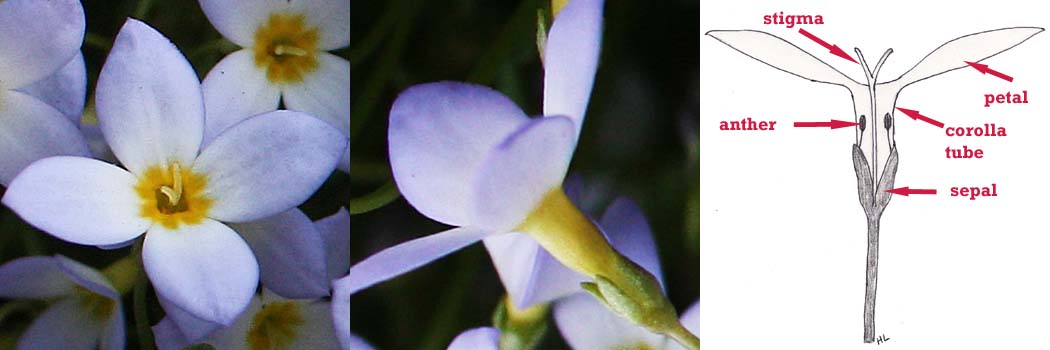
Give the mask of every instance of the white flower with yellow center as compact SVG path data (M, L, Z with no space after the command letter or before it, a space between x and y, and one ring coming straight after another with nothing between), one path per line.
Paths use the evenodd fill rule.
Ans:
M207 74L202 84L207 112L208 127L204 139L205 144L209 143L218 133L241 120L260 113L276 110L282 100L287 109L302 111L324 120L347 136L349 132L350 106L350 62L326 51L348 46L350 37L350 0L199 0L206 17L224 37L243 48L225 57ZM338 168L348 172L349 152L345 152Z
M67 117L79 113L74 96L79 88L81 101L85 82L80 81L79 85L51 84L56 81L64 81L66 66L73 64L72 70L78 69L73 62L78 53L84 36L85 20L80 1L72 0L38 1L32 0L0 0L0 150L0 184L7 186L18 172L34 161L50 156L61 155L89 156L87 145L76 124ZM71 94L57 90L65 88L73 90Z
M199 83L191 66L171 42L143 22L128 20L120 31L98 79L96 106L102 133L124 168L89 158L61 156L42 159L30 165L12 181L2 201L31 225L72 243L103 246L126 242L146 233L142 250L143 266L160 298L198 318L224 325L231 324L249 302L258 284L258 263L245 241L224 222L248 222L283 212L305 201L330 174L346 147L347 139L327 124L302 113L280 110L245 120L215 138L207 147L201 149L204 127L204 108Z
M61 255L24 257L6 263L0 267L0 298L42 299L51 301L50 306L32 322L19 339L17 349L22 350L56 350L89 349L118 350L125 348L125 324L119 292L109 280L96 270ZM114 267L126 269L133 259L119 261Z

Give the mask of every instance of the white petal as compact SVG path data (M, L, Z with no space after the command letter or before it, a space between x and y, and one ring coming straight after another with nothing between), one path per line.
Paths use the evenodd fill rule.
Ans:
M695 335L698 334L699 330L700 316L699 301L697 301L685 311L681 315L680 322L690 331Z
M85 24L84 12L79 0L40 1L36 0L9 0L0 2L0 86L7 89L20 88L43 78L55 72L68 62L79 50L84 36Z
M345 135L349 135L350 115L350 62L344 59L322 51L317 57L319 66L316 71L306 75L301 83L285 85L282 91L284 102L288 109L301 111L319 118L327 122Z
M350 265L350 259L349 255L350 247L350 214L345 208L341 208L334 214L319 220L314 223L321 234L324 241L326 261L326 271L328 271L328 282L345 275Z
M342 350L374 350L375 348L365 340L353 334L349 334L346 343L340 343Z
M6 298L10 299L23 298L48 299L72 294L75 285L63 272L54 258L49 256L30 256L16 259L6 263L0 267L0 298Z
M298 112L282 110L268 113L251 118L232 127L217 137L201 154L194 166L195 171L208 177L206 195L215 201L209 212L210 217L225 221L241 222L259 219L287 210L300 204L311 196L329 176L347 146L347 138L320 120Z
M85 104L87 84L87 73L83 55L78 51L74 58L56 72L34 83L19 89L21 91L33 96L57 109L74 123L79 123Z
M662 271L655 243L652 236L651 230L645 217L640 208L631 200L625 197L620 197L609 205L600 221L600 227L606 235L611 245L622 254L652 274L663 284Z
M348 275L344 278L349 280L343 287L343 292L348 296L368 287L395 277L419 267L480 240L487 235L488 231L467 227L461 227L411 240L386 249L371 256L351 267Z
M517 308L524 309L539 303L546 303L569 294L580 291L579 283L590 280L567 268L555 259L529 236L522 233L509 233L486 238L484 241L504 287Z
M0 90L0 126L0 149L4 150L0 155L0 183L7 185L24 167L37 160L54 155L69 155L86 156L90 155L86 141L74 123L69 120L53 107L33 97L21 92Z
M120 295L107 278L103 276L100 272L93 268L61 255L56 255L55 259L59 267L67 276L70 279L80 286L90 291L115 301L119 301Z
M451 82L441 82L414 86L401 93L391 108L388 134L389 154L393 175L404 198L426 217L454 226L469 225L473 192L472 185L476 172L487 153L529 119L510 99L496 91L482 86Z
M572 0L564 7L552 24L544 53L544 115L561 115L570 117L576 125L577 134L581 131L597 68L602 38L602 24L603 0Z
M137 180L129 173L111 164L87 158L62 156L47 158L36 162L28 167L12 181L3 198L4 203L30 224L61 239L75 243L89 245L105 245L125 242L140 235L151 225L151 221L139 216L141 200L133 188Z
M128 18L117 37L99 76L96 91L96 109L102 132L117 158L133 173L142 174L147 167L177 161L184 165L192 164L201 144L204 122L204 106L198 79L193 68L175 46L158 31L139 21Z
M183 350L184 348L193 344L189 342L175 323L171 316L167 316L151 328L155 341L157 349L162 350Z
M265 287L287 298L312 299L328 296L330 281L327 277L325 266L326 260L323 240L321 234L307 216L298 209L294 208L273 216L251 222L229 225L241 235L251 248L259 263L260 279Z
M280 101L280 89L269 82L264 71L255 66L253 54L250 50L245 49L233 53L225 57L210 70L201 85L206 111L204 145L210 143L217 135L231 126L252 116L277 109Z
M562 336L573 349L633 349L640 345L647 345L651 348L658 349L664 341L662 336L650 332L614 314L603 306L591 295L584 293L579 293L562 300L555 304L553 314L558 328Z
M333 292L331 304L331 312L333 319L333 327L342 350L358 350L357 346L361 344L360 340L350 332L350 309L351 281L349 276L346 276L332 282Z
M200 319L179 307L158 293L158 302L165 311L166 317L155 328L160 330L165 339L169 343L179 344L184 346L199 343L211 334L224 327L220 324ZM158 345L161 344L159 336L157 340ZM183 349L181 346L176 349Z
M488 155L477 174L475 182L475 195L473 205L475 216L474 222L479 226L498 232L506 232L519 225L543 198L551 191L559 187L564 179L570 162L575 144L575 133L573 124L569 119L562 117L546 117L532 120L510 136Z
M492 327L480 327L465 331L453 339L447 350L499 350L500 331Z
M98 124L80 123L80 131L84 136L88 144L92 157L114 164L118 162L112 150L106 141L99 125Z
M227 39L243 47L249 47L253 46L256 29L268 20L271 13L284 11L289 8L289 0L200 0L201 9L214 27Z
M350 0L329 0L325 1L291 1L292 11L300 11L304 14L309 25L318 29L320 35L318 47L323 50L332 50L348 46L350 39Z
M248 305L258 283L258 265L247 244L230 228L216 221L206 219L197 225L183 225L173 231L157 224L147 233L142 254L145 270L159 295L196 317L206 321L227 325L231 324Z
M81 309L79 300L75 298L66 298L55 303L33 321L19 339L17 349L22 350L93 350L98 342L100 333L105 326L102 322L94 318L90 312Z
M296 327L295 339L289 348L298 349L339 350L340 345L337 338L334 330L330 303L322 301L295 301L304 322L298 327Z
M101 332L99 347L100 350L121 350L125 349L126 338L125 319L123 311L123 306L118 298L115 304L113 313Z

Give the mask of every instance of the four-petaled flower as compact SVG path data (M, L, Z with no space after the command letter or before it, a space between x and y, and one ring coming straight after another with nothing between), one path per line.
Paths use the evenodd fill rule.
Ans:
M202 149L204 129L204 106L199 83L191 66L169 40L144 23L129 19L120 31L97 81L96 106L102 133L124 168L89 158L61 156L42 159L30 165L12 181L2 200L27 222L63 240L86 245L112 245L132 240L146 232L142 250L143 266L161 301L207 321L229 326L247 306L258 285L258 264L246 242L222 222L247 222L279 213L304 202L330 174L344 151L348 140L330 125L299 112L277 111L246 119L222 133Z
M225 129L248 117L277 109L281 100L286 108L311 114L327 122L347 136L349 132L350 108L350 62L326 51L348 46L350 35L350 0L236 0L230 1L200 0L200 4L206 16L223 36L243 48L225 57L210 71L202 82L208 125L204 140L205 145ZM349 172L349 151L343 153L339 169Z

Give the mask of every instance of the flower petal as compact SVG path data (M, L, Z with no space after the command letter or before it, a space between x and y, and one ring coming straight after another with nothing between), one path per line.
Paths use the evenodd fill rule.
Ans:
M492 327L480 327L465 331L457 336L451 343L447 349L450 350L499 350L500 331Z
M223 325L203 320L187 312L162 296L158 294L158 302L166 312L166 317L153 328L157 336L156 342L160 349L175 349L182 350L183 347L201 342L207 337L223 327Z
M305 112L327 122L346 136L349 136L350 114L350 61L322 51L318 56L318 69L310 74L306 75L301 83L285 85L282 90L283 100L288 109Z
M567 268L555 259L528 235L520 233L509 233L485 238L484 243L487 248L501 280L512 301L518 309L525 309L536 304L546 303L580 290L579 283L590 280Z
M231 126L250 117L277 109L280 101L280 89L269 82L264 71L255 66L253 54L250 50L241 50L228 55L216 64L208 73L201 84L206 112L204 140L202 145L207 145L219 134Z
M599 222L600 226L612 246L622 254L652 274L663 285L662 271L654 240L648 223L640 208L631 200L626 197L620 197L610 204Z
M566 115L575 122L577 137L582 126L593 85L598 63L602 37L602 24L603 0L573 0L566 5L555 19L551 27L544 52L544 115Z
M78 285L90 291L108 298L115 301L119 301L120 295L107 278L103 276L100 272L93 268L61 255L57 255L54 257L60 269L67 275L67 277Z
M455 226L470 225L470 211L472 200L472 185L475 174L486 154L529 119L510 99L496 91L482 86L451 82L441 82L414 86L401 93L391 107L388 137L390 162L396 183L404 198L422 214L434 220Z
M125 349L126 338L125 319L120 300L118 299L115 304L114 311L105 326L100 337L99 350L121 350Z
M699 334L699 325L700 321L699 306L699 301L697 301L684 312L681 315L680 322L690 331L695 334Z
M344 279L350 279L343 287L346 297L359 291L417 268L480 240L487 235L489 231L468 227L461 227L411 240L386 249L371 256L351 267L348 274Z
M331 305L331 312L333 319L333 327L342 350L358 350L354 345L359 345L359 339L351 334L349 323L350 308L351 282L350 276L348 275L332 282L333 289Z
M345 208L341 208L334 214L314 222L315 226L321 234L324 241L326 261L326 271L328 271L328 282L345 275L350 265L350 259L349 255L350 247L350 214Z
M21 298L47 299L70 295L75 285L64 273L54 258L49 256L28 256L9 261L0 267L0 298L16 299Z
M603 306L591 295L584 293L579 293L562 300L555 304L553 311L554 318L562 336L572 349L634 349L645 346L655 349L661 348L664 341L663 336L652 333L614 314Z
M329 1L294 1L290 4L293 11L302 11L305 15L309 25L318 29L320 37L319 38L318 47L323 50L332 50L349 46L350 36L350 15L351 9L350 0L333 0Z
M255 33L258 27L266 22L272 13L288 10L290 1L286 0L200 0L201 9L218 32L231 41L243 47L250 47L254 45Z
M74 123L79 123L85 104L87 84L87 74L83 55L78 51L72 59L56 72L36 82L22 88L18 90L33 96L57 109Z
M303 318L303 323L295 329L296 332L294 341L289 348L294 349L319 349L317 350L329 349L334 350L339 349L340 345L336 336L333 326L333 322L330 303L325 301L294 301L299 309L300 314Z
M175 46L167 38L146 24L134 19L128 19L118 34L108 57L100 73L96 90L96 109L102 131L115 155L130 172L141 175L147 167L177 161L184 165L192 164L202 142L204 122L204 106L198 79L193 68Z
M34 0L9 0L0 2L0 86L9 89L20 88L43 78L57 71L74 57L80 48L84 36L85 26L84 12L79 0L38 1Z
M260 272L260 280L267 288L284 297L300 299L313 299L328 296L330 281L327 277L325 266L326 261L323 238L311 220L296 207L273 216L251 222L229 225L240 234L251 248L258 260Z
M0 132L0 154L0 184L8 185L17 174L32 162L46 157L58 155L71 155L86 156L90 155L86 140L74 124L53 107L22 92L0 90L0 118L3 122Z
M105 326L102 322L94 318L91 313L81 309L79 301L75 298L66 298L55 303L34 320L19 339L17 349L24 350L93 350L98 342L100 333Z
M136 237L150 227L151 221L139 215L141 200L132 188L137 180L129 173L113 165L96 160L78 157L61 156L43 159L30 165L12 181L3 198L3 203L32 225L61 239L75 243L89 245L106 245L124 242Z
M194 166L194 171L209 177L205 194L215 201L208 215L221 221L242 222L259 219L285 211L302 203L312 195L329 176L347 146L348 139L322 121L299 112L281 110L263 114L244 121L222 133L202 152Z
M195 317L211 322L227 325L232 324L236 318L248 305L258 284L258 265L248 245L229 227L213 220L206 219L197 225L183 225L171 231L162 225L154 225L147 234L143 248L142 256L145 269L158 294Z
M506 232L519 225L543 198L551 191L559 187L564 179L572 156L575 143L574 125L567 117L546 117L532 120L509 136L488 155L477 173L475 183L475 195L473 205L476 225L498 232Z
M264 308L264 301L262 297L256 296L252 298L250 304L231 326L216 329L204 339L194 341L191 343L207 344L211 346L215 349L242 350L250 350L247 340L247 334L252 326L256 315ZM263 289L264 295L267 291Z

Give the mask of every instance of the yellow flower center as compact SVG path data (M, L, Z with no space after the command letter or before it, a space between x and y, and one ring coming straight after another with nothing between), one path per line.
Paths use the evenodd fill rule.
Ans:
M298 14L272 14L266 22L255 31L255 38L254 57L256 66L265 70L269 81L276 84L299 83L308 74L316 70L318 66L316 55L317 46L319 39L319 32L317 28L309 27L306 23L304 15Z
M275 302L263 305L262 309L253 317L247 336L247 342L250 350L290 350L297 335L297 329L304 324L304 319L298 306L293 302Z
M150 166L141 178L135 188L142 201L140 215L150 219L170 229L175 229L181 224L198 224L203 220L214 201L203 194L208 178L189 169L184 169L177 161L164 166Z
M79 286L75 286L73 294L82 309L87 311L89 315L100 321L108 320L115 308L116 302L108 298L98 294Z

